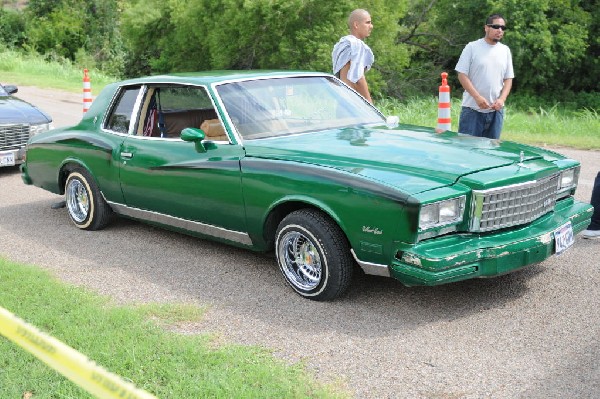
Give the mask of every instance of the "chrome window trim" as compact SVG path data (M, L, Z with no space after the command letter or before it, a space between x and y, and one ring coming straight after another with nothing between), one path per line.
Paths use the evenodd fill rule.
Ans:
M135 84L125 84L120 86L116 89L110 102L106 110L110 110L108 112L104 112L102 118L100 126L101 131L119 136L126 137L130 136L131 129L134 125L134 117L137 124L137 115L134 116L133 113L139 112L139 109L141 98L143 98L142 93L145 92L145 84L141 83L137 83ZM125 88L139 86L140 89L136 98L132 112L132 120L131 120L128 132L126 133L117 132L106 127L107 121L108 116L114 111L115 103Z
M172 85L182 87L195 87L204 89L213 106L217 116L223 124L224 129L227 130L227 125L223 123L223 118L219 118L219 116L223 114L215 101L215 97L219 97L212 93L208 86L204 84L186 83L170 80L155 82L142 82L123 84L116 89L114 94L107 109L112 110L115 104L114 103L124 89L131 87L140 86L140 91L136 99L132 113L132 118L128 133L117 132L106 128L106 122L109 112L104 113L100 129L104 132L120 136L144 140L165 140L169 141L178 140L183 141L179 138L151 137L136 135L135 133L137 130L140 117L140 112L143 100L146 96L149 86ZM234 144L229 137L227 141L219 140L211 140L207 137L204 141L208 141L216 143L221 143Z
M135 131L136 131L140 115L139 116L142 101L145 96L148 89L148 85L142 85L139 92L134 105L132 112L131 120L128 132L128 136L133 136Z

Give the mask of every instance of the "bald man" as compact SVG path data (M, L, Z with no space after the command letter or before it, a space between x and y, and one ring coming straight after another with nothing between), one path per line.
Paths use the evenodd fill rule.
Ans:
M369 70L374 61L374 55L372 51L369 47L363 40L370 35L373 28L370 14L366 10L360 9L356 9L350 15L348 19L349 35L342 37L334 47L332 53L333 73L345 83L354 89L359 93L367 100L372 103L368 85L365 76L365 72Z

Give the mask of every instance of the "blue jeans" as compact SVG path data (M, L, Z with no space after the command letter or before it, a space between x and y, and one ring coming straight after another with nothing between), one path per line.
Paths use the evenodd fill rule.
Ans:
M499 111L494 111L486 113L476 111L476 110L466 107L462 107L459 120L459 126L458 130L460 133L464 133L479 137L485 137L493 139L499 139L502 128L504 117L504 108Z
M600 173L599 171L596 177L593 188L590 202L593 207L594 205L594 212L592 216L591 223L587 229L592 230L600 230Z

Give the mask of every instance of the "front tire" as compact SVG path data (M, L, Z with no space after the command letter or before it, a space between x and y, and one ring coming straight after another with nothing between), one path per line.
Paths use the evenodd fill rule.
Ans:
M335 299L346 292L350 284L354 265L347 239L339 227L330 218L318 211L307 209L303 209L291 213L282 220L276 232L275 247L276 258L281 271L286 281L297 293L306 298L321 301Z
M65 197L67 210L70 217L73 222L78 228L86 230L98 230L103 228L109 223L112 212L109 206L102 196L99 189L87 171L77 168L69 172L65 185Z

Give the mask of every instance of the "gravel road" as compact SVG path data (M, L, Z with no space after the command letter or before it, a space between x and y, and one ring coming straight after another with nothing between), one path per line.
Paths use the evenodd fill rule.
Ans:
M120 219L101 232L83 232L72 226L64 209L54 210L49 207L60 197L22 183L17 169L3 167L0 172L0 254L14 260L36 264L67 282L82 286L121 302L188 302L210 307L202 323L180 326L184 333L217 333L224 341L265 346L288 362L303 362L321 381L338 384L358 398L600 398L600 240L592 241L577 237L575 246L562 255L516 273L492 279L477 280L429 288L407 288L390 279L363 275L355 280L346 298L325 304L302 299L286 287L271 254L258 254ZM82 110L81 95L21 87L17 95L41 107L55 117L55 127L78 122ZM600 152L559 149L563 153L583 162L578 198L588 202L594 177L600 167Z

